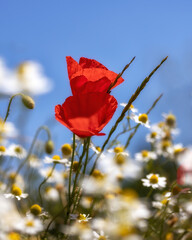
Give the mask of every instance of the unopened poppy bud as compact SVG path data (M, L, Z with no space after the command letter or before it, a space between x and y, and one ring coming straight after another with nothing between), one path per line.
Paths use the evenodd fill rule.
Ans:
M48 140L45 144L45 152L48 154L52 154L54 150L54 144L52 140Z
M33 109L35 107L35 103L33 99L29 96L25 95L22 95L22 101L25 107L29 109Z

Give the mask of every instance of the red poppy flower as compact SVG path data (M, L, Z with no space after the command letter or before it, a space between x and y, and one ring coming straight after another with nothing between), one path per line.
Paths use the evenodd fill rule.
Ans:
M117 103L116 99L112 96L106 93L96 92L92 92L94 93L78 94L68 97L62 105L57 105L55 108L55 116L58 121L69 129L74 133L80 137L84 138L89 136L98 135L106 135L103 133L99 133L106 125L112 117L117 107Z
M70 82L71 88L73 95L80 93L97 92L102 92L107 93L108 90L111 83L111 82L108 78L104 77L94 82L88 80L85 76L81 75L81 76L74 77Z
M81 81L86 82L95 82L97 81L105 78L105 81L109 82L110 80L110 84L113 83L118 74L115 73L109 70L103 65L95 60L82 57L80 59L78 64L72 57L68 56L69 57L66 57L68 73L69 78L71 86L73 93L74 82L73 84L74 79L76 79L75 81L76 85L80 84L81 86ZM113 87L114 88L125 80L121 76ZM84 76L84 79L82 79L82 76Z

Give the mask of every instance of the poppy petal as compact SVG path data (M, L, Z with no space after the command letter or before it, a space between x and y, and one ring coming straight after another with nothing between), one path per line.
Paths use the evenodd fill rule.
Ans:
M105 93L93 92L95 93L79 94L75 95L67 98L62 106L58 104L55 108L55 116L57 120L68 128L77 135L81 137L85 137L104 134L99 133L110 120L112 117L117 107L117 102L115 98L109 94Z
M74 78L70 81L71 88L73 95L76 94L80 93L97 92L104 92L106 93L109 88L111 81L105 77L102 78L94 82L89 82L85 76L78 76Z
M102 68L108 70L106 67L97 61L93 59L89 59L84 57L81 57L79 61L79 65L83 68Z

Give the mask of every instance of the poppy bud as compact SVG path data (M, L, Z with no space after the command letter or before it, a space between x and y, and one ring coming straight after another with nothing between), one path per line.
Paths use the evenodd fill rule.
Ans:
M52 153L54 150L54 144L52 140L48 140L45 144L45 152L48 154L52 154Z
M35 103L33 99L29 96L25 95L22 95L22 101L25 107L29 109L33 109L35 107Z

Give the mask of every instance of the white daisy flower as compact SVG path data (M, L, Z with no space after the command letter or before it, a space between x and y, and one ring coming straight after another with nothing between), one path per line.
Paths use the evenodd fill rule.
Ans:
M55 168L53 172L52 170L52 167L50 167L46 168L40 169L39 173L41 173L39 174L45 178L49 177L47 181L49 183L63 183L63 178L62 173L58 171Z
M104 233L105 232L101 230L98 234L96 231L93 231L93 236L94 236L93 240L107 240L108 239L108 235L107 237Z
M164 177L159 177L159 174L155 174L151 173L150 175L149 173L146 177L146 179L141 179L143 183L143 186L150 187L154 188L154 189L158 188L160 189L165 187L166 185L166 178Z
M5 146L0 146L0 156L9 156L9 155Z
M7 152L8 152L10 156L15 157L21 159L22 159L26 158L27 154L27 151L20 145L12 144L8 147Z
M10 138L14 138L18 136L18 131L15 127L13 123L9 122L8 121L4 123L3 119L1 117L0 120L0 138ZM1 139L0 140L1 142Z
M151 129L152 130L151 133L147 134L146 137L146 141L150 143L154 143L158 140L162 138L163 135L160 135L158 132L154 131ZM151 127L152 129L152 126Z
M11 193L5 194L4 193L5 198L15 198L20 201L22 198L27 198L28 196L28 194L26 193L22 193L22 191L18 186L14 185L13 184L11 191Z
M137 113L138 111L137 107L136 109L132 104L129 109L130 110L134 113ZM126 107L127 103L120 103L120 106L125 107Z
M131 114L130 119L134 120L135 122L140 124L146 127L146 128L150 128L148 117L148 115L144 113L142 114L137 115Z
M22 233L30 235L34 235L42 231L43 231L43 225L41 221L39 220L41 219L34 218L32 215L28 215L28 216L24 218L19 222L16 224L15 229L16 230L22 232Z
M174 128L175 128L176 124L176 117L172 114L171 113L167 114L164 113L162 114L165 119L165 123L167 127Z
M172 142L169 140L162 140L155 145L156 151L157 154L160 155L161 155L165 157L169 157L172 147Z
M51 158L47 156L45 157L44 162L45 163L49 164L51 163L62 164L66 166L66 167L70 167L71 166L71 162L67 159L65 158L61 159L60 156L56 155L55 155Z
M136 153L135 155L135 159L138 161L145 162L147 162L152 159L152 160L156 160L157 158L157 154L154 152L146 150L142 150L140 153Z
M89 213L88 215L84 214L80 214L82 213L78 214L70 214L70 219L73 220L78 220L79 223L83 222L87 222L91 219L93 218L89 217Z
M124 152L124 147L120 145L118 145L112 149L108 149L107 152L112 153L116 153L117 154L123 152ZM129 155L128 152L127 154Z
M39 63L32 61L27 61L22 63L18 66L18 67L16 71L17 79L18 84L21 89L22 90L33 95L38 95L43 94L49 92L52 88L52 84L48 78L44 75L42 67Z
M49 216L48 212L45 212L43 208L42 208L37 204L35 204L31 206L30 209L26 214L26 216L33 215L35 217L39 216L38 217L48 218Z
M174 144L176 145L172 145L168 150L168 152L171 158L178 158L181 153L184 152L185 148L184 149L183 144Z
M29 157L28 162L30 166L30 167L35 168L40 168L38 167L42 166L41 159L38 158L35 154L31 154Z
M97 155L100 154L101 150L102 149L98 146L96 146L92 143L91 142L89 148L93 150Z
M11 95L20 92L26 92L33 95L38 95L46 93L50 91L52 87L52 84L48 78L44 75L42 67L39 63L32 61L27 61L22 63L14 70L7 68L7 67L2 59L0 59L0 85L1 93L7 94Z
M58 190L53 187L47 187L45 190L44 195L44 199L46 199L48 201L58 201L59 199L59 194Z

